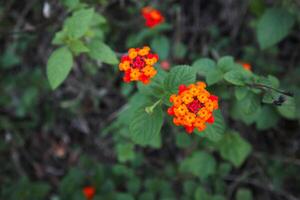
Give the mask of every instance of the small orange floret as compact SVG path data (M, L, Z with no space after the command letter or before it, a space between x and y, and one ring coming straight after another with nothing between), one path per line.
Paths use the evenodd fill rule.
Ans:
M151 51L150 47L146 46L142 48L130 48L128 51L128 55L123 55L119 64L119 70L124 72L124 74L123 81L127 83L131 82L132 81L140 81L145 84L148 84L150 81L157 73L156 69L152 66L158 61L158 57L157 54L153 54L149 51Z
M205 88L206 84L203 82L198 82L195 84L191 84L187 86L185 85L180 85L178 88L178 94L171 95L170 100L172 106L168 109L167 113L171 116L173 116L173 123L178 126L183 126L188 134L191 134L195 128L199 131L203 131L206 127L206 123L210 123L210 124L214 123L213 111L218 109L218 97L210 94Z
M84 187L82 191L87 200L92 200L96 192L96 191L95 187L91 186L87 186L85 187Z
M245 70L252 71L252 67L249 63L243 62L237 62L242 65Z
M142 8L141 12L146 22L145 23L146 26L150 28L152 28L164 22L164 18L161 13L161 12L149 6Z

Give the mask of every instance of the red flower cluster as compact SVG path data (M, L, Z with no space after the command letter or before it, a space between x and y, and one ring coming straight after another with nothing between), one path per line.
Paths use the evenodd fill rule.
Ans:
M125 73L124 77L123 78L124 82L139 81L140 81L145 84L149 83L151 78L152 78L156 75L157 71L156 70L153 66L158 60L158 58L157 54L152 54L149 47L146 46L142 48L133 48L129 49L128 53L129 54L122 57L119 66L120 71L124 71Z
M196 127L199 131L203 131L206 127L206 123L214 123L214 118L212 112L218 108L218 97L210 94L205 88L206 84L203 82L198 82L195 84L191 84L188 86L180 85L178 89L179 90L178 94L174 94L170 96L170 101L173 105L168 109L168 114L174 117L173 119L173 123L178 126L184 126L187 133L191 134Z
M142 14L145 20L146 20L145 25L150 28L152 28L164 22L164 18L160 12L160 11L157 10L149 6L142 8Z
M82 191L87 200L91 200L93 199L96 192L95 187L91 186L87 186L85 187L84 187Z

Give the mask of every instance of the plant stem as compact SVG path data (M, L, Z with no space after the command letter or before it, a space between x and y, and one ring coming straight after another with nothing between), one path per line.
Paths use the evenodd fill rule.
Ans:
M277 89L266 85L260 84L256 84L257 83L253 84L248 84L248 86L252 87L256 87L261 89L265 88L273 90L281 94L291 97L295 96L294 95L293 93L280 90Z
M155 109L156 106L162 102L161 98L160 100L156 101L153 105L146 107L145 110L148 114L152 114L154 109Z

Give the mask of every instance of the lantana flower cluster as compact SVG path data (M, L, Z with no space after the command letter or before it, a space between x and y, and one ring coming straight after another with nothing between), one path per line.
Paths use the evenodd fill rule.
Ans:
M164 22L164 18L160 11L157 10L152 7L148 6L146 7L144 7L141 12L145 20L145 25L150 28L152 28Z
M139 81L140 81L145 84L148 84L151 78L155 76L157 73L156 69L152 66L158 61L158 55L156 54L151 53L150 48L151 47L146 46L142 48L133 48L129 49L128 54L123 56L119 65L119 69L124 72L124 76L123 78L124 82Z
M214 123L213 111L218 109L218 97L210 94L206 89L206 84L203 82L198 82L195 84L191 84L187 86L185 85L180 85L178 89L178 94L174 94L170 96L170 101L173 105L168 109L168 114L174 117L173 119L173 123L178 126L184 126L187 133L191 134L196 127L199 131L203 131L206 127L206 123Z

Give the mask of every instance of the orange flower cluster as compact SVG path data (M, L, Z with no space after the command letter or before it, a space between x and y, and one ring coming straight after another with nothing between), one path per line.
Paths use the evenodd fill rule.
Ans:
M84 195L87 200L91 200L93 199L96 192L95 188L92 186L88 186L84 187L82 191Z
M142 14L146 22L145 23L146 26L150 28L152 28L164 22L164 18L160 12L160 11L157 10L149 6L142 8Z
M188 86L184 85L180 85L178 89L179 91L177 95L175 94L171 95L170 101L173 105L167 111L169 115L173 116L173 123L178 126L184 126L187 133L191 134L196 127L199 131L203 131L206 127L206 123L214 123L214 118L212 114L214 110L218 109L218 97L210 94L206 89L206 84L203 82L198 82L195 84L191 84Z
M145 84L149 83L151 78L152 78L156 75L157 71L156 70L153 66L158 60L158 56L157 54L153 54L149 51L152 50L147 46L146 46L142 48L133 48L129 49L128 54L129 55L122 56L121 61L119 65L119 69L125 73L123 78L124 82L139 81L140 81Z

